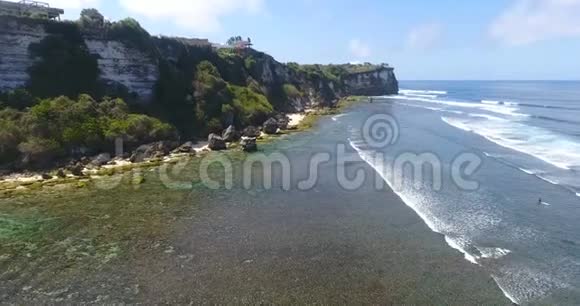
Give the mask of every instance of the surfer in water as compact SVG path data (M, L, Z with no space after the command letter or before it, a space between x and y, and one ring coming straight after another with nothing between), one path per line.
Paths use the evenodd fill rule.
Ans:
M371 96L369 99L370 103L373 103L373 99Z
M538 205L543 205L543 203L542 198L539 198L538 203Z

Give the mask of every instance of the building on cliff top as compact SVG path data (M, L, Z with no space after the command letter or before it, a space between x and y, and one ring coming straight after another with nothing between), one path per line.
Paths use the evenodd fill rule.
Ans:
M56 8L51 8L48 3L28 0L24 0L17 2L15 2L0 0L0 15L5 15L21 17L30 17L52 19L56 19L60 20L60 15L64 14L64 10Z

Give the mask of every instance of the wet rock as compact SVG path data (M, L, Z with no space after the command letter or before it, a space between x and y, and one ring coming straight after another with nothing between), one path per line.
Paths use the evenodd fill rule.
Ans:
M60 169L56 172L56 176L60 178L65 178L66 176L64 169Z
M73 165L68 167L68 170L75 176L84 176L83 172L84 166L84 165L79 162Z
M133 163L139 163L149 159L162 157L169 154L173 150L178 146L178 143L171 141L161 141L139 146L133 153L129 160Z
M261 133L260 129L254 126L249 126L245 128L242 134L245 137L251 137L256 138L260 136L261 134Z
M280 130L287 130L290 122L290 118L284 114L280 114L275 117L276 121L277 119L278 126Z
M41 176L43 180L49 180L53 178L51 175L45 173L44 172Z
M172 153L178 154L181 153L187 153L194 154L196 153L193 142L189 141L180 146L174 150L173 151Z
M228 147L226 147L226 143L223 138L213 133L208 136L208 148L214 151L224 150Z
M269 118L263 125L263 131L267 134L272 135L277 133L279 128L278 122L276 119L272 118Z
M238 133L233 125L231 125L223 132L222 137L226 142L232 142L236 141L240 138L239 133Z
M250 137L243 137L240 143L241 146L243 151L248 152L253 152L257 151L257 145L256 138Z
M108 153L103 153L96 156L92 159L90 163L92 166L99 167L105 165L111 161L111 155Z

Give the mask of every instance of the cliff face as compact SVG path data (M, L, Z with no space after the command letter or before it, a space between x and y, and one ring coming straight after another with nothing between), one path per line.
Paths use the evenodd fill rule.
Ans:
M28 47L32 44L40 42L46 35L43 25L33 24L23 24L11 19L0 17L0 91L5 91L14 89L24 87L29 78L28 74L28 70L35 61L29 55Z
M255 81L261 90L273 103L277 109L287 111L298 111L308 107L322 105L331 105L339 98L346 95L376 95L397 94L398 84L392 67L376 66L364 72L352 72L342 69L340 73L333 74L327 72L329 66L318 66L307 69L293 67L288 64L283 64L266 54L252 50L247 50L242 54L233 54L224 57L220 50L214 50L186 44L182 40L167 38L162 39L150 38L150 44L154 50L142 50L118 40L105 39L106 35L88 35L83 38L87 50L97 58L100 79L108 87L121 86L137 97L136 101L148 103L154 100L156 84L160 81L160 63L165 62L181 70L182 75L192 73L196 62L208 60L217 66L225 81L242 86L246 86ZM27 72L37 59L30 58L29 45L42 41L48 35L43 22L0 16L0 92L25 87L30 77ZM290 85L296 87L300 94L290 95L283 93L283 88ZM183 65L192 65L184 69Z
M133 48L129 48L123 43L116 41L112 41L89 39L85 39L85 43L90 53L96 55L100 72L100 78L107 85L111 86L119 84L124 86L139 97L138 101L150 102L153 97L153 89L159 77L159 71L157 63L146 54Z
M348 75L343 78L344 83L347 89L348 95L362 95L375 96L397 94L399 89L398 86L398 82L394 73L394 69L390 67L382 66L378 68L367 72L353 73Z

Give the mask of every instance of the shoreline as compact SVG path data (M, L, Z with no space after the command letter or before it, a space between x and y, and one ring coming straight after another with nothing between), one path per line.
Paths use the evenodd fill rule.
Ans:
M84 181L96 179L115 174L120 174L135 169L156 167L165 164L175 163L184 158L188 158L214 152L209 148L208 141L200 141L192 146L193 154L185 153L170 153L165 156L136 163L131 162L129 158L112 158L110 162L104 165L96 167L85 166L82 170L83 176L68 174L64 177L60 177L55 174L59 168L53 168L49 170L16 172L5 175L0 177L0 189L4 194L11 191L21 191L30 186L38 188L37 184L41 184L45 183L51 186L62 184L67 184L76 181ZM268 135L262 132L261 136L257 138L261 140L267 139L272 140L283 135L297 131L300 125L309 114L314 113L309 109L302 113L293 113L287 114L289 121L287 130L281 131L273 135ZM234 143L228 143L227 151L231 150L230 145ZM47 173L53 173L50 178L46 177Z
M144 173L145 183L141 189L121 185L122 198L117 198L117 192L92 191L88 187L72 196L63 207L78 206L79 213L67 213L77 219L80 212L91 215L92 226L101 230L103 224L114 223L113 219L130 225L159 209L156 203L179 207L180 214L173 212L155 222L137 222L148 229L161 226L163 234L143 234L138 226L123 249L129 249L127 256L115 255L117 259L106 269L72 276L54 277L54 284L42 290L22 291L7 301L46 301L55 299L34 292L61 292L69 283L82 285L72 287L76 292L65 292L71 301L90 301L99 296L107 296L103 302L147 302L186 303L196 301L223 303L238 301L283 301L299 303L359 301L374 304L394 302L416 304L429 303L468 304L487 301L503 304L495 295L493 281L476 267L458 258L458 254L447 246L441 236L431 231L416 213L389 187L377 192L368 182L361 190L350 192L337 187L331 180L334 173L325 167L321 185L311 192L292 191L288 193L277 190L241 189L214 191L202 188L172 192L159 188L154 171ZM325 136L311 140L312 135L292 133L290 141L313 141L312 151L292 150L288 153L299 169L304 169L311 152L334 142ZM106 203L115 209L124 208L128 201L138 206L134 212L128 208L125 216L116 216L114 211L99 207ZM278 142L264 142L265 151L276 150ZM46 206L52 208L57 199L47 193ZM374 173L374 169L361 160L365 172ZM102 282L103 279L117 279L117 282ZM138 242L142 234L145 241ZM125 290L137 286L138 290ZM17 200L17 207L23 205Z

